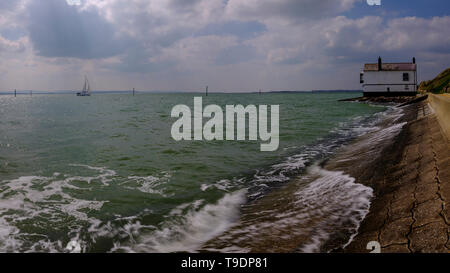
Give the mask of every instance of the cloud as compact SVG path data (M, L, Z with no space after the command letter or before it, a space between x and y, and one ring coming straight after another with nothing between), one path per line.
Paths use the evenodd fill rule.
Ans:
M397 18L389 21L387 29L382 33L386 38L382 41L382 46L387 49L394 50L411 50L409 49L436 51L444 53L450 53L450 16L445 16L443 17L434 17L429 19L414 17Z
M200 5L202 2L202 0L168 0L168 7L174 10L183 12L184 13L193 13L199 4Z
M450 62L450 16L425 18L417 17L400 17L398 10L393 10L389 17L379 12L377 17L351 13L359 2L362 6L363 0L177 0L158 1L138 0L83 0L79 6L69 6L65 0L48 0L44 1L26 0L17 1L1 0L0 8L0 51L4 60L8 55L8 61L3 61L0 68L19 67L24 63L47 69L69 82L74 73L85 71L101 74L104 89L111 89L113 84L128 84L141 82L144 90L156 86L161 89L173 89L180 88L195 89L206 82L223 90L244 88L257 90L265 86L275 89L289 89L326 88L337 83L357 88L359 82L353 79L352 71L359 71L362 63L376 59L380 55L388 61L408 61L414 55L427 73L436 73ZM329 75L325 82L319 75ZM23 71L33 72L29 67Z
M178 41L171 46L163 49L160 55L153 60L158 61L165 61L169 60L178 63L184 67L191 67L194 69L202 69L202 67L206 67L216 63L217 56L225 49L239 45L237 38L232 36L227 36L209 35L211 36L189 37L185 38Z
M446 26L450 26L450 17L437 17L429 19L409 17L386 20L381 17L370 16L357 19L350 19L343 16L339 16L313 22L296 25L268 24L269 31L249 42L256 47L261 54L267 56L268 63L281 64L299 64L311 61L324 61L329 63L338 62L362 62L373 59L380 55L384 55L407 61L414 55L427 52L435 52L450 54L450 29Z
M132 47L127 49L126 53L122 54L115 62L102 65L102 69L103 68L115 71L130 73L148 73L160 71L164 69L168 68L174 65L176 63L172 60L151 59L153 55L159 55L153 52L152 52L151 48L145 48L142 44L137 44Z
M182 44L197 40L203 42L211 40L203 37L212 36L233 36L242 39L247 39L257 36L266 30L265 25L256 21L243 21L227 19L223 16L226 2L221 0L200 0L182 1L178 0L164 1L145 1L141 0L121 1L112 0L104 1L87 0L79 10L72 8L77 11L96 10L109 24L114 26L116 34L121 34L133 38L133 43L128 45L126 49L118 54L119 62L106 65L111 69L115 69L125 72L139 72L143 73L157 71L183 62L191 52L185 52L180 54L173 52ZM217 60L218 63L235 63L243 51L249 52L248 47L244 45L222 52L215 50L209 50L208 46L214 44L209 42L201 47L204 51L199 59ZM80 52L75 52L74 56L80 56ZM54 52L54 48L48 47L49 51ZM225 60L225 56L230 56L230 60ZM238 46L238 41L231 46ZM51 52L41 55L48 56ZM206 56L206 54L212 54L216 55Z
M119 36L113 25L100 15L96 9L87 9L83 10L76 6L70 6L65 1L57 0L48 0L44 1L31 1L27 8L28 21L27 22L27 29L30 34L31 41L38 55L48 57L68 57L84 59L89 59L104 58L116 55L122 53L130 42L129 37Z
M13 41L6 39L1 36L0 37L0 53L8 52L9 53L19 53L24 51L25 49L24 43L21 41Z
M256 59L258 56L254 47L248 45L244 45L240 44L240 45L231 46L224 49L219 52L216 58L216 65L227 65L243 63Z
M334 19L327 33L325 52L332 58L336 56L343 56L350 60L356 60L361 61L369 56L376 57L376 55L383 55L388 57L397 61L401 60L408 61L414 56L421 55L427 52L441 53L450 55L450 30L448 27L450 24L450 17L436 17L428 19L423 18L411 17L398 18L387 21L380 17L365 17L361 19L351 20L344 17Z
M11 10L17 7L17 6L20 2L20 0L4 0L0 1L0 10Z
M196 33L197 36L212 35L233 35L238 37L242 39L248 39L261 34L267 30L265 25L257 21L237 21L231 20L233 21L228 21L220 23L215 23L206 25L205 27Z
M354 3L360 1L358 0L285 0L229 0L227 7L227 13L230 17L237 18L252 18L250 19L265 21L275 19L288 20L293 21L316 20L328 16L335 15L348 10L353 7Z

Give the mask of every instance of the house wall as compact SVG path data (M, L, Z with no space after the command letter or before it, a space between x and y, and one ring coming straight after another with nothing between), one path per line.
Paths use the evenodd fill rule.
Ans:
M363 92L388 92L388 87L390 92L417 92L416 79L416 73L413 71L368 71L364 73ZM409 76L409 81L403 81L403 74L408 72Z

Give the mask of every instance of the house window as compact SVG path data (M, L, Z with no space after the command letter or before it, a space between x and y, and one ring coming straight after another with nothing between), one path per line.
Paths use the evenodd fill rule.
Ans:
M403 81L409 81L409 73L403 73Z
M364 73L360 73L360 83L364 83Z

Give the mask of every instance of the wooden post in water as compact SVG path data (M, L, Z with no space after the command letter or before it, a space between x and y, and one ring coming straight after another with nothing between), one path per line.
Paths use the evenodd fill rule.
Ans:
M263 94L262 93L262 90L260 88L259 90L259 95Z
M17 96L17 92L15 88L14 93L15 98Z
M208 96L208 91L209 87L207 85L206 87L206 96Z

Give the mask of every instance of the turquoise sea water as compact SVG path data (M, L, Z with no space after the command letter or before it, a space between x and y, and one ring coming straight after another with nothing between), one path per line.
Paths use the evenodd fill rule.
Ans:
M62 252L70 240L77 240L85 252L134 251L166 252L173 251L196 251L204 242L225 231L240 217L242 205L264 197L268 192L286 183L292 178L305 173L305 167L329 156L341 145L366 131L385 108L372 105L337 101L360 95L353 93L258 94L213 94L203 98L203 104L231 105L235 104L280 105L280 148L275 152L260 152L260 142L207 141L173 141L170 134L171 126L177 120L170 117L172 107L178 104L186 104L193 108L193 98L199 94L139 94L134 97L128 94L98 94L82 98L71 95L0 96L0 252L25 251Z

